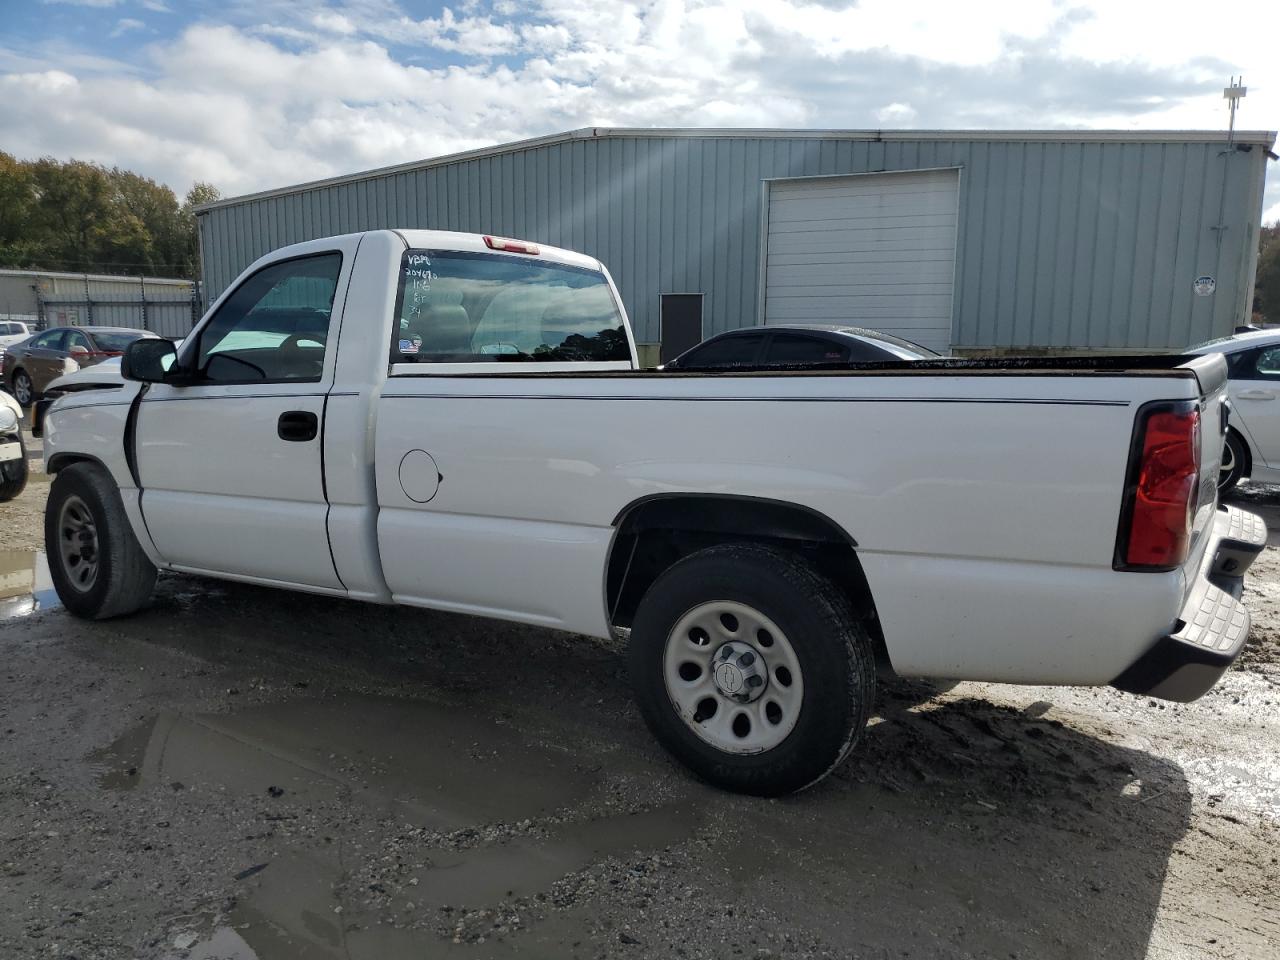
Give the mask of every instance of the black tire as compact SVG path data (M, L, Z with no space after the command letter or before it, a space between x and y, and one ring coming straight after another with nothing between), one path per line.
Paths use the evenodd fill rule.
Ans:
M1225 494L1233 489L1246 475L1249 464L1249 455L1243 439L1232 429L1227 432L1224 442L1223 463L1218 482L1218 491L1220 495Z
M680 761L701 779L724 789L762 796L779 796L811 786L832 771L850 752L866 725L874 701L876 668L872 642L843 593L796 553L754 544L728 544L704 549L674 564L655 581L640 603L633 622L628 653L632 685L639 708L652 733ZM682 619L694 609L713 600L738 603L758 611L784 631L803 674L803 695L795 725L781 742L759 753L736 753L714 746L692 729L674 702L664 681L664 659L669 637Z
M69 612L84 619L103 619L133 613L148 603L158 574L138 543L126 514L117 486L105 469L93 463L76 463L61 470L52 482L45 515L45 543L50 573L60 600ZM64 549L64 506L78 509L81 504L89 516L97 545L93 553L97 572L87 585L78 583L75 576L83 570L67 560ZM73 538L65 537L70 544Z
M20 447L21 455L19 459L0 463L0 502L6 502L14 499L22 493L28 481L29 467L24 439L20 431L16 439Z
M12 377L13 395L23 408L33 405L37 398L33 383L25 370L18 369ZM25 392L27 400L22 399Z

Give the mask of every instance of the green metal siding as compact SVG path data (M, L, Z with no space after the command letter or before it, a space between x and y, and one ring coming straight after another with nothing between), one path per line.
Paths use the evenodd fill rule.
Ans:
M642 131L586 131L550 143L494 149L493 153L437 162L213 206L199 215L206 291L214 298L255 258L287 243L373 228L431 228L506 235L579 250L600 259L612 271L641 341L658 340L661 293L703 292L707 335L758 322L763 180L946 167L960 167L960 201L952 343L959 348L1174 348L1227 333L1248 319L1266 160L1265 137L1228 150L1224 141L1134 139L1028 139L848 134L649 134ZM1204 274L1217 278L1214 296L1195 297L1192 280Z

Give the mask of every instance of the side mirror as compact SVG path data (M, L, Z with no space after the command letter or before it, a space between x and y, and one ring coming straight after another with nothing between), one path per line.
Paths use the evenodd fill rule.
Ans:
M90 351L84 346L80 344L75 344L69 348L69 354L72 359L79 360L90 355Z
M143 338L129 343L121 360L121 374L124 379L148 383L165 382L168 370L172 367L176 359L176 346L171 340L157 338Z

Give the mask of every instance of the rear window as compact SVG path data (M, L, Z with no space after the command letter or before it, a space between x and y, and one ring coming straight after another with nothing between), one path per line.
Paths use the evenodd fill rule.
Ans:
M753 364L756 360L759 348L764 338L764 334L752 333L750 334L734 334L714 339L692 349L677 359L676 367L693 369L741 366Z
M630 351L621 315L605 276L599 271L540 261L536 257L411 249L402 259L397 309L398 322L389 354L392 363L590 361L629 361Z
M849 356L848 350L834 343L819 338L793 334L777 333L768 347L766 362L785 365L796 364L816 364L845 362Z
M101 352L123 352L129 344L144 337L144 333L124 332L93 332L93 338Z

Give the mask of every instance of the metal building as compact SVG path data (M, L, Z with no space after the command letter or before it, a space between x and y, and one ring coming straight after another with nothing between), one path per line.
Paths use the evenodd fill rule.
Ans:
M757 323L810 320L860 323L955 353L1040 350L1136 350L1182 346L1228 332L1249 318L1265 172L1276 134L1150 131L843 131L601 129L592 128L220 201L198 210L205 288L214 298L255 258L281 245L322 236L382 227L434 228L498 234L568 247L597 257L612 271L641 341L662 345L665 356L716 332Z
M0 318L23 320L34 327L63 326L115 326L148 329L169 337L184 337L200 314L196 284L188 280L0 269Z

